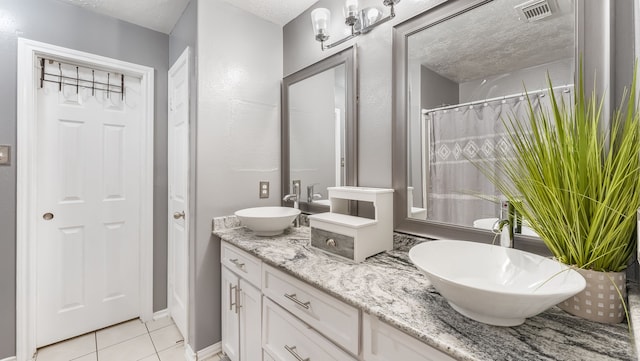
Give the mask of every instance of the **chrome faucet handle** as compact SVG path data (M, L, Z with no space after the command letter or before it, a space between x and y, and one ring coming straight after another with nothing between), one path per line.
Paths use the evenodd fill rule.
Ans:
M492 231L497 235L500 235L500 240L499 245L503 247L514 248L514 228L510 219L499 219L494 223ZM507 233L505 235L505 226Z
M299 180L293 180L292 183L293 193L299 196L301 193L301 181Z
M500 218L494 223L493 232L500 235L500 245L506 247L513 248L514 246L515 233L521 233L521 217L516 210L513 202L507 200L501 202L501 207ZM506 235L504 227L507 227L506 232Z
M307 202L312 204L313 200L321 199L322 197L322 195L314 192L314 189L316 185L319 185L319 183L314 183L308 186L307 187Z
M296 201L298 200L297 195L292 193L293 194L288 194L283 197L283 201Z
M511 226L515 233L522 233L522 217L520 213L515 208L514 204L521 201L511 201L507 200L502 202L501 210L500 215L500 219L507 219L511 222Z
M506 226L510 224L508 223L510 223L508 219L497 219L494 223L492 227L492 232L496 233L496 234L501 232L505 225Z

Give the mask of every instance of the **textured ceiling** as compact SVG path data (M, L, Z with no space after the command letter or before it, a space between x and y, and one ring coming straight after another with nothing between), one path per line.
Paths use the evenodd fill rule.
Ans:
M85 9L113 17L167 34L171 31L189 2L189 0L59 0L67 3L85 8Z
M521 21L514 7L526 0L494 0L494 1L413 35L409 39L409 49L408 53L410 61L419 61L428 68L451 80L459 83L491 76L567 58L574 57L574 14L573 10L574 0L559 0L555 2L557 13L547 18L530 23Z
M283 26L292 20L319 0L224 0L227 2L246 11L279 25Z
M82 7L88 10L103 14L164 33L169 34L189 2L189 0L58 0L74 5ZM274 23L283 26L319 0L223 0L233 5Z

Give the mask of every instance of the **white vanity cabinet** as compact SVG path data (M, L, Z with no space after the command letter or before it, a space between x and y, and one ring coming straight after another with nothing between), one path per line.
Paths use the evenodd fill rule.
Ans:
M223 241L221 254L222 270L222 349L232 361L396 361L454 361L451 357L360 310L299 279L294 277Z
M221 250L222 310L221 314L222 328L222 349L232 361L254 361L262 359L261 336L262 293L260 289L261 267L261 261L254 257L230 245L223 243Z
M300 361L304 360L313 361L355 361L355 359L332 343L313 329L267 298L265 298L263 305L263 346L265 353L271 356L273 360L280 361Z
M438 350L425 344L389 325L380 321L374 316L363 314L363 358L367 361L388 361L392 360L413 361L454 361L456 360Z
M263 271L262 288L263 294L328 338L336 343L354 355L359 355L359 335L360 313L358 309L339 300L287 274L267 265L263 265Z

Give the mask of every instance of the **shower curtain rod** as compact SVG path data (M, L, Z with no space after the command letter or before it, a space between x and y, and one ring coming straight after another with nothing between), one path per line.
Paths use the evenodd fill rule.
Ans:
M423 115L439 111L469 106L472 106L480 104L484 104L500 100L504 100L513 98L518 97L536 95L542 93L546 93L550 90L547 88L534 91L528 92L519 93L487 99L452 105L444 106L432 109L423 109L422 112ZM560 90L565 91L569 89L574 87L574 84L566 84L568 85L559 86L551 88L555 91Z

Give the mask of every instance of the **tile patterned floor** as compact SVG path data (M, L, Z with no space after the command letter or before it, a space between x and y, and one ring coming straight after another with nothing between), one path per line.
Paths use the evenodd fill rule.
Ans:
M170 317L160 319L144 323L139 320L133 320L45 347L38 350L35 361L179 361L185 361L183 338ZM221 360L222 355L216 355L206 361L217 361Z

